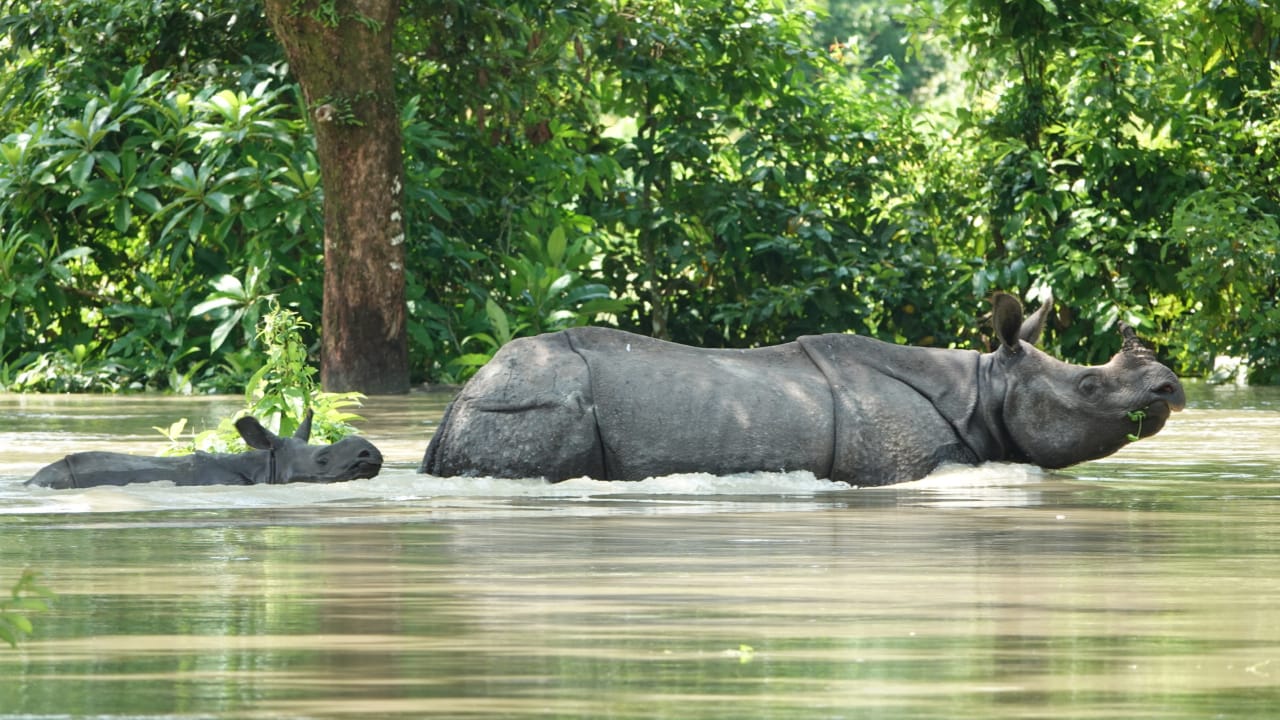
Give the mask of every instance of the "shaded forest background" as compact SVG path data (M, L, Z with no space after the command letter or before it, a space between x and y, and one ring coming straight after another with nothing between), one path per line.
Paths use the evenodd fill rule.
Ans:
M1068 360L1099 363L1119 347L1116 321L1133 323L1182 374L1206 374L1218 356L1243 357L1257 382L1280 382L1280 89L1280 12L1263 0L963 0L799 3L624 0L563 2L405 1L397 30L397 84L404 140L409 335L415 383L463 381L509 338L586 323L606 324L691 344L740 347L779 342L807 333L851 331L911 344L980 348L984 298L999 288L1038 302L1052 291L1061 303L1049 345ZM316 323L322 288L322 192L306 107L254 0L2 0L0 64L0 386L15 390L239 391L262 363L257 321L276 301ZM353 98L326 98L340 116Z

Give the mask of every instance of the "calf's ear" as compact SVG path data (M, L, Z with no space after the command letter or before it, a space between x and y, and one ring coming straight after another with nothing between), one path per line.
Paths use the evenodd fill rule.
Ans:
M1019 337L1033 345L1038 344L1049 315L1052 311L1054 301L1051 294L1036 311L1022 322L1019 332Z
M992 323L995 331L1002 345L1016 353L1020 348L1019 341L1021 337L1023 321L1023 311L1020 302L1012 296L1002 292L997 292L992 299L993 308L992 317Z
M295 432L293 437L305 443L309 441L312 426L313 410L308 408L305 413L304 419Z
M252 448L264 450L269 450L279 446L279 437L269 431L255 418L251 416L245 416L236 420L234 424L244 441Z

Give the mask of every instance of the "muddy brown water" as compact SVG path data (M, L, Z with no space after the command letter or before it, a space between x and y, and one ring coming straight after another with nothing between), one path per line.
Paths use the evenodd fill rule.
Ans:
M389 460L378 478L326 486L176 488L161 484L51 492L21 485L35 469L71 451L95 448L154 454L166 442L153 428L185 416L199 429L238 407L239 399L0 395L0 592L31 567L58 597L16 650L0 645L0 718L408 718L1257 718L1280 713L1280 389L1191 387L1190 406L1159 434L1100 461L1053 473L1011 464L944 470L918 483L879 489L849 489L797 474L668 477L636 483L430 478L413 472L448 396L433 393L367 401L362 429Z

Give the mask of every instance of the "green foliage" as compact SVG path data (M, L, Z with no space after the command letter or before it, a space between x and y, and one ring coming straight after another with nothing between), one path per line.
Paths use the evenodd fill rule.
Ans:
M395 34L404 147L408 322L416 380L458 382L515 336L601 322L688 343L747 347L814 332L853 331L900 342L975 347L983 296L998 288L1040 300L1051 290L1065 304L1048 340L1075 362L1098 362L1117 349L1116 321L1132 323L1185 372L1205 373L1219 354L1247 358L1255 381L1280 381L1277 245L1280 241L1280 92L1275 85L1280 13L1256 0L1188 4L1164 0L961 0L920 3L829 0L824 17L772 0L733 3L475 2L431 0L405 4ZM264 361L256 328L272 297L306 317L318 316L322 283L321 190L303 108L257 6L247 0L181 0L153 13L153 0L4 2L0 112L11 131L0 148L0 379L15 389L243 388ZM297 3L297 11L335 16L336 3ZM325 98L340 117L349 99Z
M726 5L697 4L676 10L661 2L636 12L610 13L586 4L550 16L528 8L500 14L473 4L441 3L404 34L432 49L430 93L410 106L440 108L429 127L414 115L405 128L410 157L409 227L428 228L426 246L411 246L415 266L426 268L423 297L411 309L452 343L434 348L460 358L443 376L458 379L506 336L554 329L569 310L571 324L603 321L686 343L743 345L778 341L805 332L852 329L888 337L948 341L938 325L916 332L933 319L972 316L967 307L930 309L929 293L950 285L954 262L932 239L914 246L882 214L901 164L922 158L910 105L900 96L892 66L853 71L811 43L809 16L770 1ZM529 269L546 263L543 241L559 232L591 254L570 276ZM575 308L545 303L538 289L557 290L566 282L564 298L590 293L603 303ZM899 317L913 324L905 333L893 323Z
M929 22L970 49L970 81L980 90L971 106L958 112L949 150L960 171L953 183L934 188L955 202L940 225L987 262L973 283L979 294L995 288L1052 289L1071 304L1057 340L1066 354L1078 360L1099 361L1120 344L1110 329L1122 318L1158 341L1185 372L1205 373L1217 354L1249 357L1257 380L1273 376L1280 363L1273 338L1277 234L1274 131L1277 94L1269 74L1256 72L1257 64L1269 65L1280 20L1257 3L1225 2L1196 7L1162 1L1048 3L975 1L951 4Z
M224 389L244 377L224 378L227 369L250 366L254 345L252 317L244 317L242 341L224 346L230 329L221 313L194 312L210 279L228 275L256 280L259 294L270 288L291 304L313 311L319 302L303 284L320 282L319 174L292 96L277 67L238 62L231 68L206 55L198 68L186 62L160 63L173 70L150 71L148 65L176 44L176 51L226 52L227 33L254 24L220 2L185 2L158 19L148 1L114 4L67 2L7 3L28 13L6 19L9 43L0 54L13 81L5 87L4 113L16 130L0 141L0 364L18 377L17 368L67 366L69 348L84 347L74 382L61 382L50 373L27 373L14 389L143 389ZM140 41L174 27L206 28L205 19L224 21L222 41L183 36L145 47ZM275 47L252 30L240 49Z
M8 643L11 648L16 648L19 640L35 631L30 615L48 611L49 602L54 596L53 592L37 583L38 575L29 569L24 571L13 587L8 598L0 598L0 640Z
M866 71L887 61L900 70L895 83L898 92L924 103L935 104L946 99L959 88L957 62L943 51L944 43L935 42L927 28L913 28L909 20L921 3L914 0L819 0L812 4L823 11L813 22L814 41L821 47L829 47L834 60ZM940 6L939 0L930 0L929 7Z
M232 275L224 275L212 281L213 292L203 301L191 309L190 316L207 316L218 321L210 337L210 350L215 353L237 327L243 327L247 337L250 329L257 326L262 308L275 300L275 295L262 286L263 268L252 267L247 270L246 280L242 281Z
M302 334L311 327L293 311L273 305L261 320L258 336L265 353L265 363L248 381L245 391L245 408L242 414L222 420L217 428L196 433L190 442L182 442L187 420L183 418L166 428L154 428L173 442L166 454L187 454L195 450L210 452L240 452L247 449L233 422L241 415L252 415L276 435L293 435L310 410L313 414L311 437L321 443L332 443L356 431L350 422L361 418L345 409L359 404L364 395L355 392L341 393L321 392L315 377L316 369L310 365Z

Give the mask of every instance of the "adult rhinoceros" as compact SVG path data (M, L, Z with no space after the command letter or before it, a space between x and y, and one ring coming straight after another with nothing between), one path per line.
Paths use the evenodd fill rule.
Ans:
M990 353L893 345L860 336L837 334L806 336L788 344L748 350L698 349L609 329L584 327L510 342L462 390L448 408L427 449L420 471L436 475L540 476L555 481L580 476L624 481L681 472L810 471L816 476L866 487L920 479L944 463L1021 462L1055 469L1112 454L1137 436L1154 435L1186 401L1180 381L1124 326L1124 348L1105 365L1087 368L1058 361L1036 348L1051 302L1024 321L1021 303L1007 294L995 295L992 320L1001 347Z
M380 451L366 439L352 436L326 446L308 445L313 414L309 411L293 437L280 437L269 431L250 415L240 418L234 423L241 436L253 450L236 454L214 454L201 452L175 457L144 457L112 452L85 452L71 454L39 470L26 484L61 489L165 481L180 485L242 485L305 482L325 483L373 477L379 473L383 460Z

